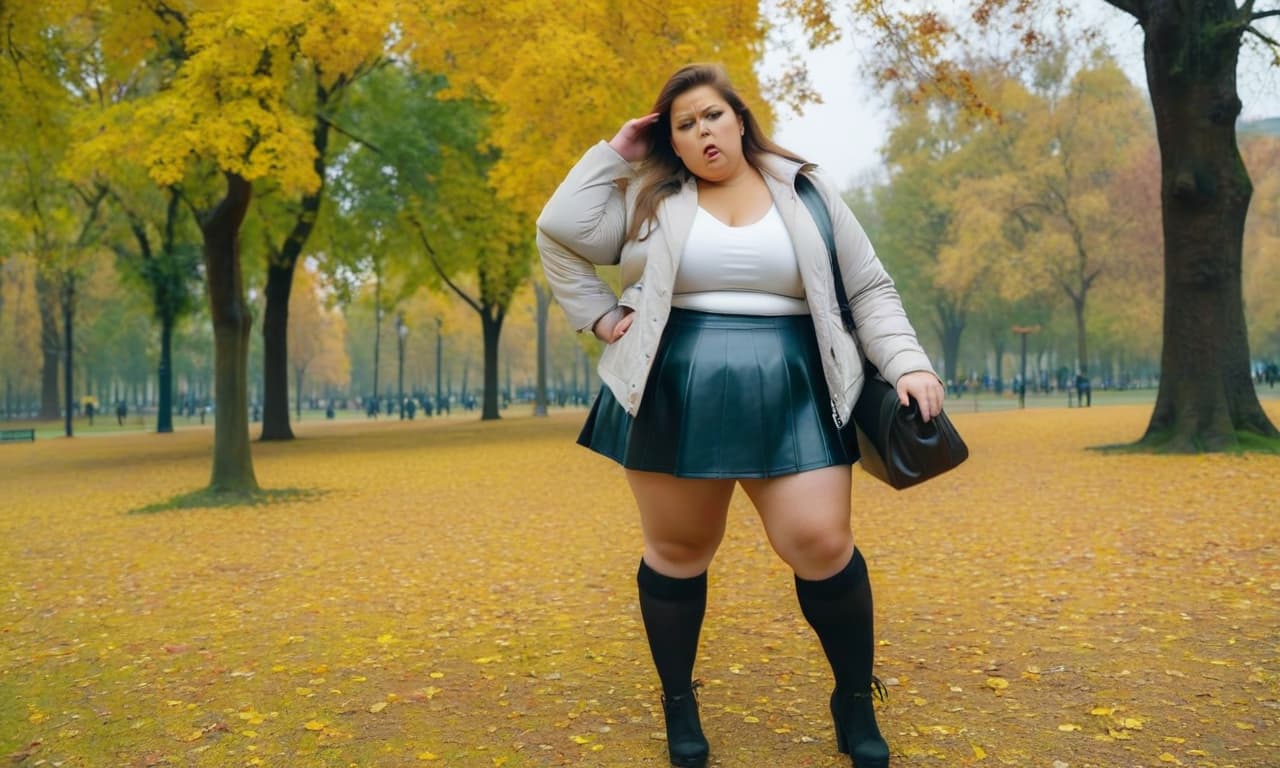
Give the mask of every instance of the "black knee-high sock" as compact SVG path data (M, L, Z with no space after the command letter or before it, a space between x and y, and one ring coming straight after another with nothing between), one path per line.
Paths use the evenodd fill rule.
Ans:
M640 607L650 649L665 695L672 696L686 693L690 687L700 631L706 606L707 572L690 578L673 578L654 571L642 558L637 575Z
M865 562L860 552L855 548L852 558L845 568L829 578L815 581L795 577L797 595L803 614L816 633L832 668L838 689L862 692L869 690L874 652L873 600Z

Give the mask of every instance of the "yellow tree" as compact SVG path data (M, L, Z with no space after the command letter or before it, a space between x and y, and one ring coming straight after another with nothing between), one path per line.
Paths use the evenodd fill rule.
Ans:
M1276 439L1280 434L1260 406L1249 370L1250 356L1243 301L1242 254L1245 220L1253 188L1236 144L1236 121L1242 109L1237 87L1237 62L1246 39L1264 46L1272 60L1280 64L1280 38L1265 26L1280 16L1280 2L1273 0L1097 0L1096 7L1108 6L1132 18L1144 31L1144 58L1161 159L1161 207L1164 237L1164 316L1160 387L1155 408L1141 443L1151 449L1176 451L1227 450L1239 444L1238 431ZM1014 38L1023 43L1011 55L1020 59L1057 36L1076 6L1063 0L967 0L953 6L957 16L883 0L852 0L852 10L867 26L886 58L880 71L883 81L907 82L923 91L935 89L978 110L989 109L969 70L956 53ZM848 5L839 1L795 4L812 29L829 31L834 10Z
M117 0L85 17L101 27L101 48L111 80L103 87L129 90L130 97L104 111L93 137L82 145L83 163L110 167L107 158L126 159L144 168L157 186L178 186L199 224L215 347L215 390L217 400L213 463L209 490L216 493L250 493L258 490L249 449L247 398L248 351L253 316L244 294L239 235L256 180L267 179L288 192L304 193L318 189L311 123L290 107L297 76L297 37L305 33L306 3L284 0L242 0L191 2L177 6L140 0Z
M1151 141L1143 100L1112 59L1101 56L1066 81L1063 56L1052 56L1044 60L1040 72L1042 106L1030 110L1014 147L1013 166L1006 171L1012 175L1014 206L1010 212L1025 230L1014 268L1024 270L1066 294L1074 315L1077 341L1076 368L1083 373L1089 364L1087 337L1087 311L1090 294L1099 281L1125 273L1124 261L1132 254L1122 246L1134 220L1118 214L1108 194L1117 172L1135 147L1144 148Z
M680 66L699 59L722 62L767 129L773 115L755 71L763 53L766 25L757 4L728 0L622 4L606 0L586 0L569 4L547 0L513 0L480 4L454 0L418 0L415 13L405 14L409 55L422 68L446 75L456 94L477 94L497 107L488 139L499 155L493 171L494 184L502 199L523 215L534 217L574 161L594 142L611 137L624 120L647 111L663 82ZM770 93L783 100L798 101L808 95L802 76L779 83Z

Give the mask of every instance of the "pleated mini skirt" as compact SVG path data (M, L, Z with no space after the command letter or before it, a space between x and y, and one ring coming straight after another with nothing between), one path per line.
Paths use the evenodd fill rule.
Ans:
M729 315L673 308L651 369L640 408L633 419L615 399L608 387L601 387L577 442L629 468L692 478L754 478L784 475L835 465L851 465L858 457L846 451L835 424L811 318L806 315L780 316Z

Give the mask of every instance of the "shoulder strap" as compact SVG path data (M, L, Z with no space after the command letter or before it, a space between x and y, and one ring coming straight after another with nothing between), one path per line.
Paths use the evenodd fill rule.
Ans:
M812 181L802 173L796 175L795 186L800 197L810 212L824 240L830 261L831 272L844 330L852 334L856 329L838 261L832 221L824 200Z

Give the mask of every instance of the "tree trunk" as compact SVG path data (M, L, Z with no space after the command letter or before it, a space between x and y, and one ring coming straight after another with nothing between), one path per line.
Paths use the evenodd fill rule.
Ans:
M1236 145L1235 124L1241 109L1235 78L1242 34L1233 17L1239 13L1234 2L1162 3L1149 3L1144 23L1146 68L1161 152L1163 230L1165 242L1165 291L1161 376L1156 405L1142 444L1174 451L1218 451L1238 445L1237 430L1272 437L1280 436L1260 406L1250 374L1249 351L1242 299L1242 241L1252 186Z
M499 377L498 364L498 352L501 329L505 315L505 310L488 303L483 303L481 313L484 351L483 356L483 364L484 394L481 420L492 420L501 418L499 411L498 382Z
M302 418L302 408L303 388L305 368L295 368L295 379L296 419L300 421Z
M157 433L173 433L172 414L172 394L173 390L172 373L172 336L175 319L166 314L161 316L161 340L160 359L158 373L159 397L157 419Z
M372 397L374 402L378 403L379 383L380 349L380 335L382 314L381 293L381 276L380 271L375 271L374 328Z
M68 275L64 275L63 279L62 302L64 341L64 364L65 422L65 437L73 437L74 390L73 385L73 324L75 293L75 279Z
M1078 371L1087 375L1088 367L1087 339L1086 330L1086 294L1082 291L1078 299L1072 295L1072 304L1076 323L1077 341L1077 363Z
M289 406L287 329L289 304L295 260L286 265L273 263L268 266L268 276L265 290L266 304L262 330L263 344L263 403L261 440L291 440L294 436L290 427Z
M994 386L996 394L1002 394L1004 389L1003 368L1003 361L1005 350L1003 340L999 340L994 343L995 361L995 375Z
M213 211L202 219L203 250L215 344L214 393L216 400L214 451L210 490L219 493L249 493L258 490L250 452L247 379L249 342L253 317L245 300L239 248L239 231L250 202L252 191L251 184L238 174L227 173L227 194Z
M548 354L547 344L548 318L551 297L549 288L535 281L534 285L536 301L536 381L534 411L535 416L548 416L547 374Z
M319 116L328 102L328 92L321 86L316 87L317 116L313 128L313 146L316 152L312 167L321 183L316 190L303 196L292 228L280 251L269 260L263 335L263 424L261 440L291 440L294 436L289 425L288 392L288 350L287 345L288 305L295 266L314 227L324 190L329 121Z
M39 269L36 276L37 300L41 323L41 345L42 357L41 390L39 420L56 420L60 414L58 378L59 366L62 353L56 311L57 306L56 285Z
M960 342L966 321L965 313L955 308L948 302L940 301L936 307L937 323L936 328L942 344L943 352L943 381L948 384L956 381L957 375L957 366Z

